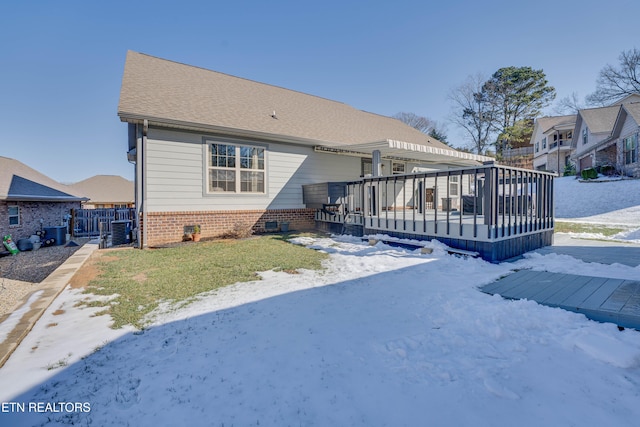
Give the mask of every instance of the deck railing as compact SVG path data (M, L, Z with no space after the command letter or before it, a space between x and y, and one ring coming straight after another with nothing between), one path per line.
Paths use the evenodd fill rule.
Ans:
M364 234L375 232L419 238L424 237L452 239L468 241L491 242L553 230L553 177L550 173L491 164L478 167L365 178L345 184L344 196L331 205L319 210L316 216L317 221L347 224L362 224Z

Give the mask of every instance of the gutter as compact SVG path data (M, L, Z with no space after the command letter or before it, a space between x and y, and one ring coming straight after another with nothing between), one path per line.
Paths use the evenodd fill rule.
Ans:
M39 201L62 202L85 202L89 200L88 198L84 197L81 198L77 197L53 196L39 196L29 195L11 194L4 198L0 198L0 200L13 201Z
M260 140L282 143L288 143L300 146L329 145L335 144L335 142L326 141L300 137L294 137L286 135L254 131L244 129L232 128L221 126L201 124L177 120L154 117L150 117L144 118L142 115L119 112L120 120L123 122L141 125L145 122L150 126L171 129L180 129L200 133L211 133L226 136L245 138L256 138Z

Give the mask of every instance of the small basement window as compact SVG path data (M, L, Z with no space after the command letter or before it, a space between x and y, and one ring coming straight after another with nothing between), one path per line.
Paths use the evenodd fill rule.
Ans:
M8 211L9 225L20 225L20 210L19 206L8 206Z

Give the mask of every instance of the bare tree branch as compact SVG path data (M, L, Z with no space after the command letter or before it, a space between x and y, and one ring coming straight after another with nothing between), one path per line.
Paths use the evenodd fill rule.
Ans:
M476 74L468 77L466 81L460 86L452 90L449 95L449 99L453 104L452 112L449 120L464 130L468 138L473 143L473 150L478 154L483 154L490 144L490 140L497 130L494 123L499 111L498 105L483 92L483 88L486 78L480 74Z
M628 51L623 51L619 57L619 65L617 68L608 64L600 71L597 81L596 91L587 97L587 101L590 105L605 106L625 96L635 93L640 93L640 50L635 48Z
M554 109L554 114L560 115L577 114L578 111L585 108L585 104L580 101L577 93L573 92L570 96L567 96L559 100Z
M409 112L400 112L391 117L399 120L408 125L438 140L443 143L448 144L446 133L446 128L437 122L426 117L417 115Z
M407 112L401 112L396 114L392 117L399 120L408 125L426 134L428 134L434 126L434 122L426 117L420 116L413 113Z

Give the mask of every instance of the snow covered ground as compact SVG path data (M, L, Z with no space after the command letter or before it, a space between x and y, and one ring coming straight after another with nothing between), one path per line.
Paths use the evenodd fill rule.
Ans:
M83 295L69 288L56 300L0 372L0 425L158 425L275 426L298 425L398 426L407 425L537 426L542 425L618 426L637 425L640 415L640 333L586 320L582 315L538 305L530 301L508 301L479 292L477 288L517 269L524 268L640 280L640 267L583 263L566 256L530 254L516 263L495 264L448 255L437 241L431 242L432 255L390 247L380 243L373 247L351 237L339 236L332 238L298 238L295 242L330 253L325 272L303 271L299 274L264 272L260 281L238 284L204 295L189 307L178 310L166 305L154 314L152 327L143 331L108 329L108 316L91 316L98 310L73 306Z
M554 182L555 208L555 218L560 219L568 219L579 222L610 224L633 225L640 228L640 179L628 180L605 180L594 182L583 182L572 177L556 178Z

